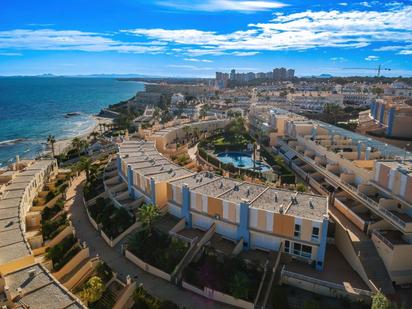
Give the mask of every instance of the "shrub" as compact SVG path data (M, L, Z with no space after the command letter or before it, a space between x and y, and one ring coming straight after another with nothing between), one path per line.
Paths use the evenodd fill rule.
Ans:
M372 301L371 309L392 309L393 307L392 303L387 299L385 295L381 293L378 293L373 296Z
M68 224L67 217L65 213L63 214L52 221L49 220L42 222L42 233L44 240L52 239L53 238L59 234Z
M46 198L46 202L49 202L50 201L57 195L55 191L49 191L48 194L47 193L45 200Z
M93 303L99 300L102 296L105 289L104 283L103 283L102 279L96 276L95 276L91 278L90 278L85 285L84 289L79 293L81 299L87 303Z

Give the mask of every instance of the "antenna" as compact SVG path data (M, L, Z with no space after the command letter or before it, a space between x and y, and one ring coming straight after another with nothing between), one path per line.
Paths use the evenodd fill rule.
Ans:
M377 73L377 77L381 77L381 71L390 71L393 69L389 68L383 68L380 63L377 68L366 68L362 67L346 68L342 68L345 70L365 70L376 71Z

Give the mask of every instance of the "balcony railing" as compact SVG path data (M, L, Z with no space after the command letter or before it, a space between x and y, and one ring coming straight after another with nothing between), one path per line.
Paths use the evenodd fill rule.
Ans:
M376 230L374 230L373 233L377 238L386 244L389 248L393 250L394 248L393 244L378 231Z
M336 185L343 188L348 192L352 194L355 198L359 199L370 208L375 211L376 211L382 216L389 221L399 229L404 230L406 226L406 222L401 219L385 208L381 206L375 201L363 193L357 188L341 179L341 178L330 172L326 170L315 161L312 159L301 154L297 151L282 141L282 143L288 147L295 152L298 157L302 160L312 165L317 171L335 182Z
M285 266L284 265L281 271L281 277L289 277L308 282L318 285L323 286L334 289L344 291L350 294L353 294L346 289L344 285L332 282L322 280L311 277L297 273L285 270ZM355 292L355 294L371 297L373 296L373 293L369 291L352 287L351 289Z

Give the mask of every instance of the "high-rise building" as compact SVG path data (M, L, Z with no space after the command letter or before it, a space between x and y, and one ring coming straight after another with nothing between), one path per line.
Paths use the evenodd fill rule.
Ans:
M234 69L232 69L230 73L230 80L232 80L232 81L236 79L236 70Z
M293 69L288 69L286 75L286 79L288 80L292 80L294 78L295 70Z

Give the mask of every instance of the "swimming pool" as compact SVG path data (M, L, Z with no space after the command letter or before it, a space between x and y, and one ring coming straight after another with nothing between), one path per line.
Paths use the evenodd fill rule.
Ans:
M253 160L251 154L243 152L223 152L218 154L217 153L217 158L223 163L227 164L230 163L239 168L253 170ZM258 161L255 161L255 170L264 172L266 171L270 171L271 167L265 164Z

